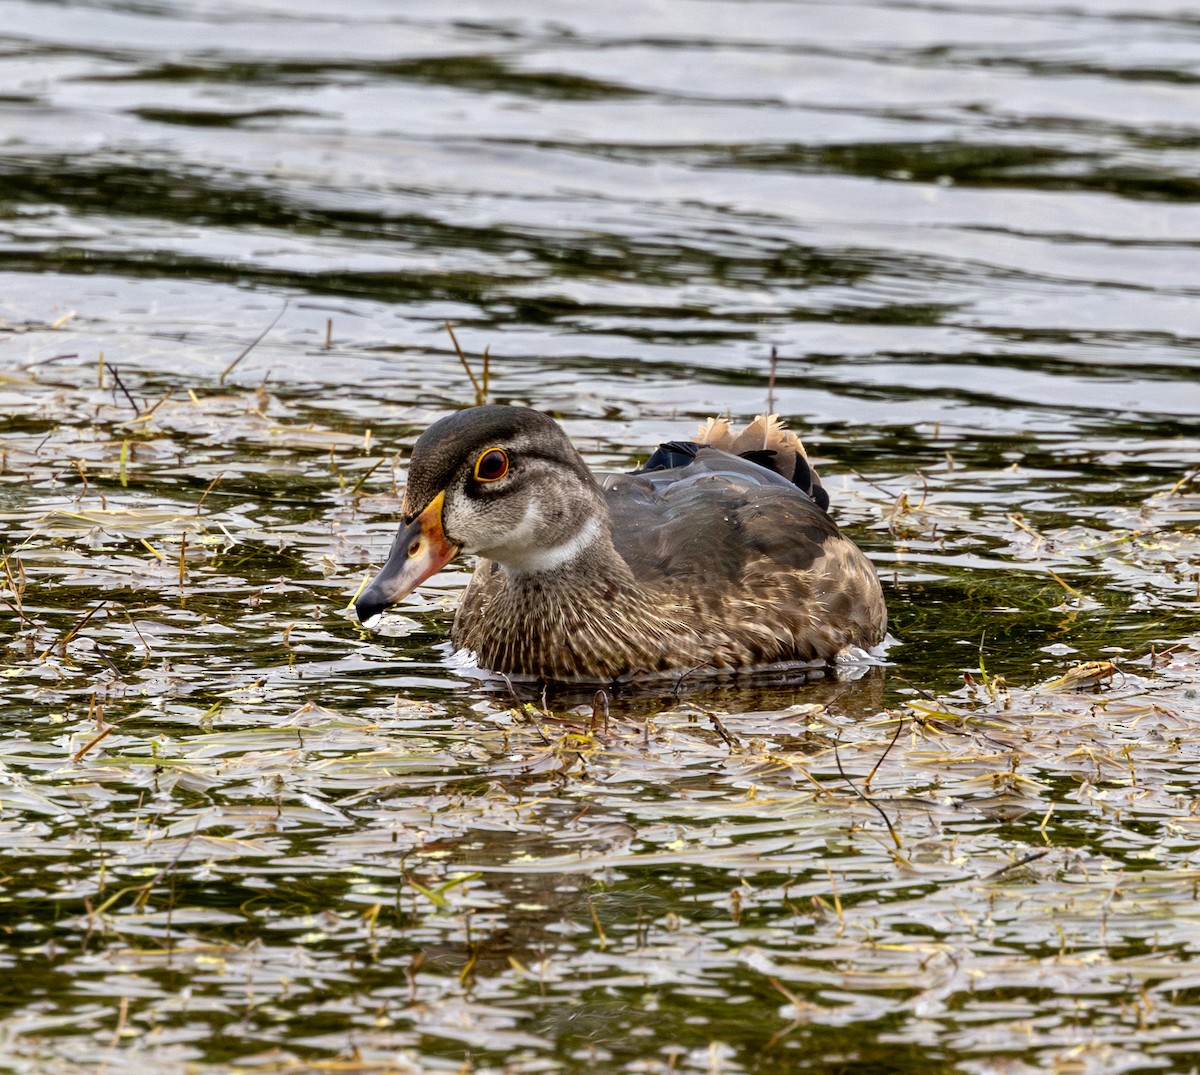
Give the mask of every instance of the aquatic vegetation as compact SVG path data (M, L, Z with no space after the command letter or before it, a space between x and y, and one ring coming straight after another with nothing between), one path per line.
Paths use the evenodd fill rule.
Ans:
M960 655L901 612L893 668L804 686L735 683L667 696L520 698L457 678L437 642L464 572L380 640L355 627L348 598L390 534L392 437L313 413L302 392L180 381L65 361L10 374L3 460L7 535L0 592L16 624L1 665L10 720L0 746L3 804L6 1052L31 1064L238 1062L283 1070L334 1055L363 1070L500 1070L635 1065L647 1037L680 1070L786 1070L795 1055L919 1066L928 1049L966 1056L1016 1038L1036 1064L1083 1054L1120 1064L1135 1051L1161 1054L1198 1016L1189 967L1200 862L1193 774L1200 759L1200 653L1193 595L1200 490L1186 477L1128 512L1138 529L1040 526L1000 504L980 514L955 493L979 473L927 474L919 492L890 497L874 479L856 488L855 519L893 551L891 594L942 603L941 635L971 645ZM1082 665L1049 646L1046 676L994 654L984 633L1010 605L1014 635L1132 637L1120 656ZM1147 644L1135 609L1147 601L1180 615L1174 643ZM1004 557L1008 571L958 568L962 557ZM1034 1017L1059 1029L1031 1034Z
M1190 1070L1200 1049L1196 919L1200 886L1196 729L1200 727L1200 237L1196 21L1176 2L1038 4L674 2L647 4L129 3L11 0L0 58L0 613L0 1068L29 1075L284 1072L690 1075L848 1071L959 1075ZM887 667L857 678L686 684L677 692L514 694L453 661L443 644L467 567L442 571L366 635L349 604L390 546L413 439L438 416L484 398L551 411L596 468L633 469L637 451L715 412L742 421L772 405L799 431L829 487L838 523L879 567L896 641Z

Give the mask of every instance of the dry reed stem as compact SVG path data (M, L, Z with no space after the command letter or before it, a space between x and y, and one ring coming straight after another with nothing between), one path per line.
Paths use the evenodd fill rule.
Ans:
M219 384L224 385L227 377L240 362L258 345L280 320L290 304L290 298L285 298L283 305L271 322L254 338L220 374L218 380Z

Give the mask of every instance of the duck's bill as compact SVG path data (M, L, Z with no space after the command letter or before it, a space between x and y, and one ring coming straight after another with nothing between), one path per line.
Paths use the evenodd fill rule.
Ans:
M381 613L397 603L451 560L460 550L446 539L442 527L443 493L439 493L409 525L400 529L385 565L354 602L359 621L366 627L372 627Z

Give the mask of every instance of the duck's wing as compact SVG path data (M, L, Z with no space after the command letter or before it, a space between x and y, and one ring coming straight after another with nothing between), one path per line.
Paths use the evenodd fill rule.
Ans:
M610 512L614 545L641 581L651 584L685 578L731 583L741 580L749 563L766 559L793 570L806 571L823 556L827 542L845 540L825 511L787 479L753 461L723 451L691 444L697 451L685 465L636 473L598 475Z
M872 565L857 547L839 531L822 506L785 477L751 460L699 445L691 462L670 469L599 477L611 515L614 546L643 584L678 598L707 619L752 620L802 655L809 649L836 652L848 644L869 648L881 641L886 631L886 613L880 586Z

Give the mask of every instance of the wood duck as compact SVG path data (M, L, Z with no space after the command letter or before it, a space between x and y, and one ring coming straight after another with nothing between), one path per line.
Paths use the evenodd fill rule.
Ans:
M879 580L866 557L827 515L828 497L799 440L774 415L757 418L739 435L723 420L709 419L692 441L663 444L640 469L628 474L593 474L559 425L545 414L522 407L488 405L442 417L420 436L413 451L399 530L387 562L354 603L359 618L367 626L462 551L481 557L452 624L452 642L473 653L482 668L510 676L554 682L611 682L652 675L723 674L765 666L821 662L871 649L885 639L887 615Z

